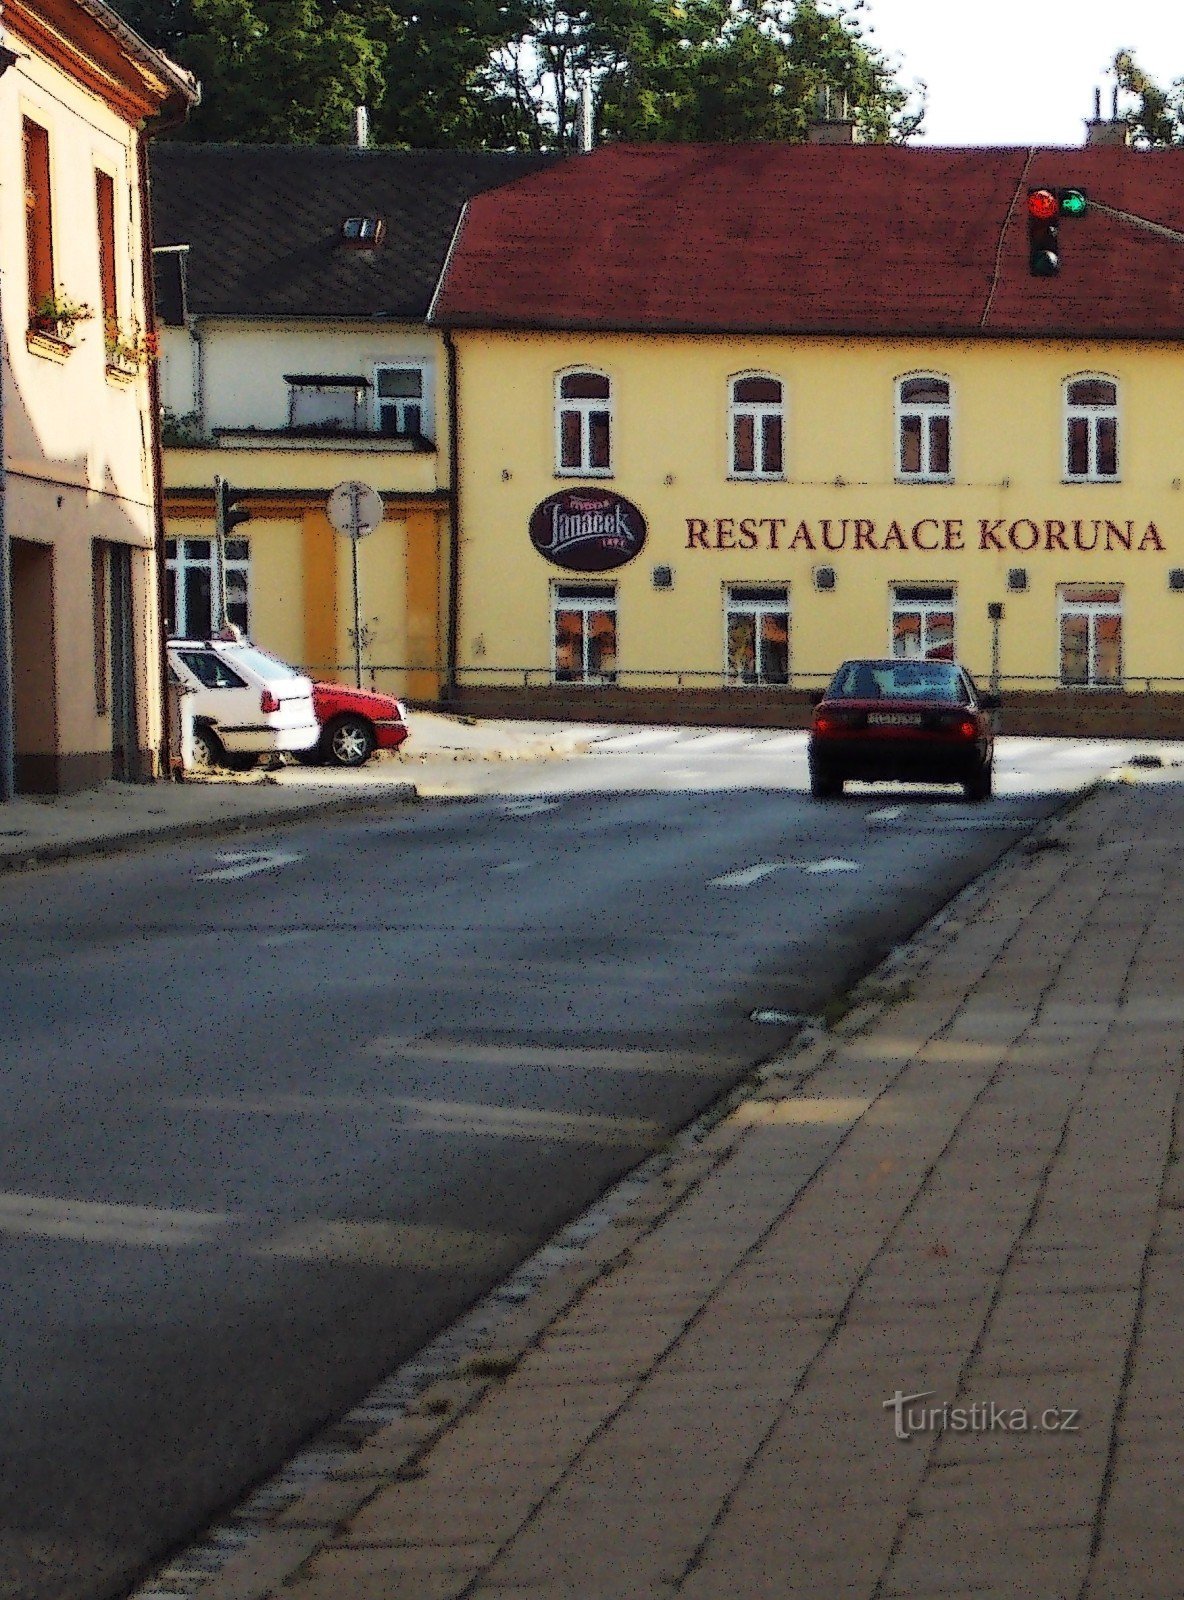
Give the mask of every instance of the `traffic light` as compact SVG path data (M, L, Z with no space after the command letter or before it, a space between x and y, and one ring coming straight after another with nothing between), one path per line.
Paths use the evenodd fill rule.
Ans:
M223 538L229 536L235 527L251 519L252 514L249 508L235 501L237 496L243 492L232 488L226 480L219 477L216 481L216 516L218 534Z
M1036 277L1056 276L1060 270L1059 223L1062 216L1075 217L1084 214L1087 204L1085 192L1077 188L1036 188L1028 191L1029 272Z

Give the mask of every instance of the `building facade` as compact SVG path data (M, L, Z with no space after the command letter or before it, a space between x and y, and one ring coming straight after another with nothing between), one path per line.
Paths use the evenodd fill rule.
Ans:
M159 772L163 727L156 551L159 507L146 181L146 141L160 124L183 117L197 95L192 79L137 37L101 0L6 0L0 12L0 37L6 69L0 77L0 266L3 274L3 523L10 550L12 641L12 724L17 788L28 791L67 791L109 778L142 779Z
M441 693L450 584L452 477L446 350L425 316L463 205L470 196L539 167L546 159L486 153L162 145L153 156L159 297L163 312L162 394L166 421L166 628L175 636L202 637L218 626L218 553L214 522L214 476L225 478L250 516L225 542L224 579L228 618L259 643L320 678L349 678L355 667L353 548L326 515L330 493L339 483L366 483L383 497L385 520L358 544L360 659L366 684L432 703Z
M1184 434L1177 402L1184 295L1184 155L1101 148L1029 152L694 146L603 149L470 204L431 318L457 353L460 563L454 678L469 707L615 717L654 716L792 725L847 655L953 655L1004 692L1008 730L1178 732L1184 725ZM1048 279L1028 272L1027 189L1079 185L1094 201L1084 217L1061 223L1062 270ZM1181 230L1179 242L1114 217L1114 211Z

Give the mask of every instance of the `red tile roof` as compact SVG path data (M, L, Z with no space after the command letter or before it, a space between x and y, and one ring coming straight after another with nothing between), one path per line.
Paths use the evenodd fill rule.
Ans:
M611 145L471 200L437 296L432 320L451 326L809 334L1178 338L1184 335L1184 246L1094 212L1060 223L1061 272L1048 280L1029 275L1026 200L1029 187L1082 187L1092 199L1184 232L1184 150L1141 152L1119 147L941 149L760 145Z

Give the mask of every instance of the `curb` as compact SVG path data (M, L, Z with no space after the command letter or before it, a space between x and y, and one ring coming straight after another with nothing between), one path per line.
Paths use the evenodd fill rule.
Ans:
M416 803L421 798L415 784L400 782L381 794L371 793L330 800L319 800L245 812L235 816L210 818L179 824L135 829L129 832L34 845L0 854L0 874L21 872L76 859L128 853L174 842L217 837L291 823L301 823L342 814L385 809L388 805Z

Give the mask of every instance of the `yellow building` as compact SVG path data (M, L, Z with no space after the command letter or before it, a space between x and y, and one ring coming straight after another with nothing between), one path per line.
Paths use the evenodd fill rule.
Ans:
M462 207L469 196L542 166L547 158L490 153L177 145L153 152L154 209L164 341L167 629L173 636L206 636L217 624L219 574L214 537L214 478L225 478L250 516L226 542L225 579L228 617L259 643L318 678L352 680L357 647L366 684L422 701L436 701L441 690L451 566L452 484L446 355L440 338L423 320ZM381 527L358 543L360 637L354 641L353 548L326 517L330 492L341 482L364 482L381 494L386 512Z
M151 354L146 175L146 143L159 126L182 119L197 96L193 79L142 40L101 0L6 0L0 12L0 268L3 280L2 335L3 471L0 475L0 537L11 557L7 576L0 559L0 604L11 617L11 679L0 662L0 766L22 791L70 791L110 778L146 779L158 771L164 737L156 548L159 525L158 440Z
M463 703L478 710L793 724L842 659L857 654L953 655L1004 691L1008 731L1180 731L1184 722L1184 436L1177 400L1184 312L1184 155L1099 144L1074 152L757 146L607 147L470 203L430 317L455 352L459 435L459 588L450 676ZM1087 212L1059 220L1059 271L1037 276L1029 256L1042 243L1027 218L1028 190L1084 190Z

